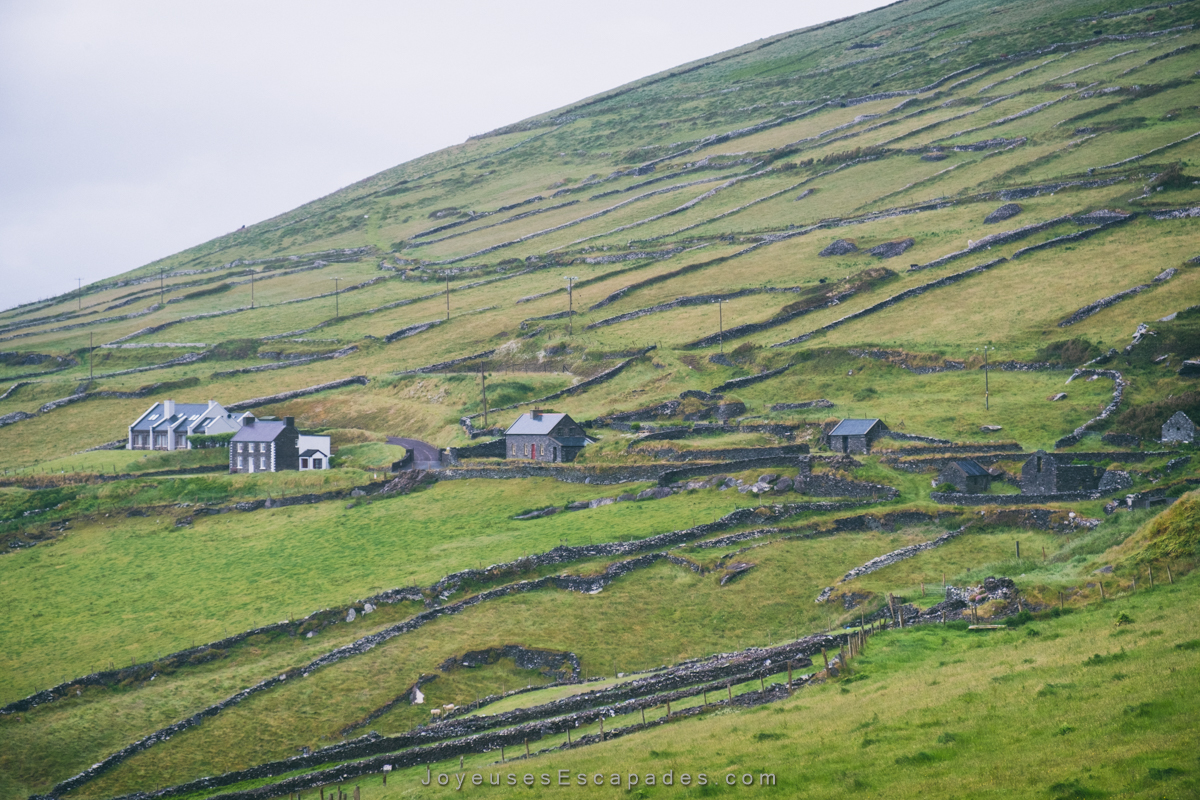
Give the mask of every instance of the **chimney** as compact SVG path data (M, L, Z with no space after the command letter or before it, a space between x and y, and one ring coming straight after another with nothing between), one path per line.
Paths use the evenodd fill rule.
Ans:
M173 400L169 399L164 401L163 405L164 407L164 419L169 419L175 414L175 404Z
M248 413L242 417L242 421L243 425L249 426L253 426L256 420L254 416Z
M294 428L294 417L290 416L284 416L285 428Z
M543 412L541 409L534 409L531 413L532 419L536 420L540 420L542 416Z

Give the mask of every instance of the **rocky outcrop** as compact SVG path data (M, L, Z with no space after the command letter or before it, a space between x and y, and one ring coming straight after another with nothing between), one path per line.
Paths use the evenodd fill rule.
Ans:
M844 239L838 239L819 252L818 255L827 257L832 256L838 256L850 254L858 251L857 246L851 241Z
M776 403L771 406L771 411L801 410L823 408L833 408L834 404L830 401L826 399L818 399L818 400L795 402L797 403Z
M984 223L989 224L994 224L1009 219L1018 215L1022 209L1020 205L1016 203L1008 203L999 207L987 215L984 219Z
M871 248L867 252L871 255L882 258L891 258L899 256L915 245L915 239L911 238L907 238L901 240L886 242Z

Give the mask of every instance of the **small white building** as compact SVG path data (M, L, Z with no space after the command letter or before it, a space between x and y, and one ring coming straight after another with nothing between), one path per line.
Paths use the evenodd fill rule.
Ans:
M176 403L171 399L153 405L129 426L127 448L131 450L171 450L192 449L187 437L191 435L212 435L224 433L236 433L242 426L242 415L229 412L216 401L211 400L206 404Z
M299 471L328 469L331 455L331 438L327 436L300 434L298 443L299 451Z

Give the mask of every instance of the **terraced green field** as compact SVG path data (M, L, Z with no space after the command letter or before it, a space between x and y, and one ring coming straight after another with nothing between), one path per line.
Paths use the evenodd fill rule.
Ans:
M508 797L489 777L513 773L523 793L701 797L750 791L725 776L786 797L1188 797L1196 795L1196 563L1200 553L1196 445L1159 443L1160 426L1177 411L1199 418L1200 274L1200 35L1196 0L1160 5L906 0L872 12L755 42L507 126L367 178L317 201L66 295L0 312L0 793L57 798L286 798L360 789L361 799L446 795L462 787ZM229 451L131 452L122 447L130 422L164 399L230 405L332 437L334 469L320 472L224 475ZM487 441L533 407L569 412L594 439L575 463L523 474L501 459L452 458L449 450ZM1105 491L1031 499L1018 494L1021 466L1036 450L1109 471ZM881 418L897 435L850 459L830 452L823 434L840 418ZM986 497L941 494L939 468L953 458L974 458L994 472ZM444 469L387 484L405 451L388 437L416 438L444 450Z

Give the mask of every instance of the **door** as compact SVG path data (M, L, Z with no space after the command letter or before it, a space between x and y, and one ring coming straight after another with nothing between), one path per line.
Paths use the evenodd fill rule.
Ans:
M537 460L537 455L536 444L531 444L531 460Z

